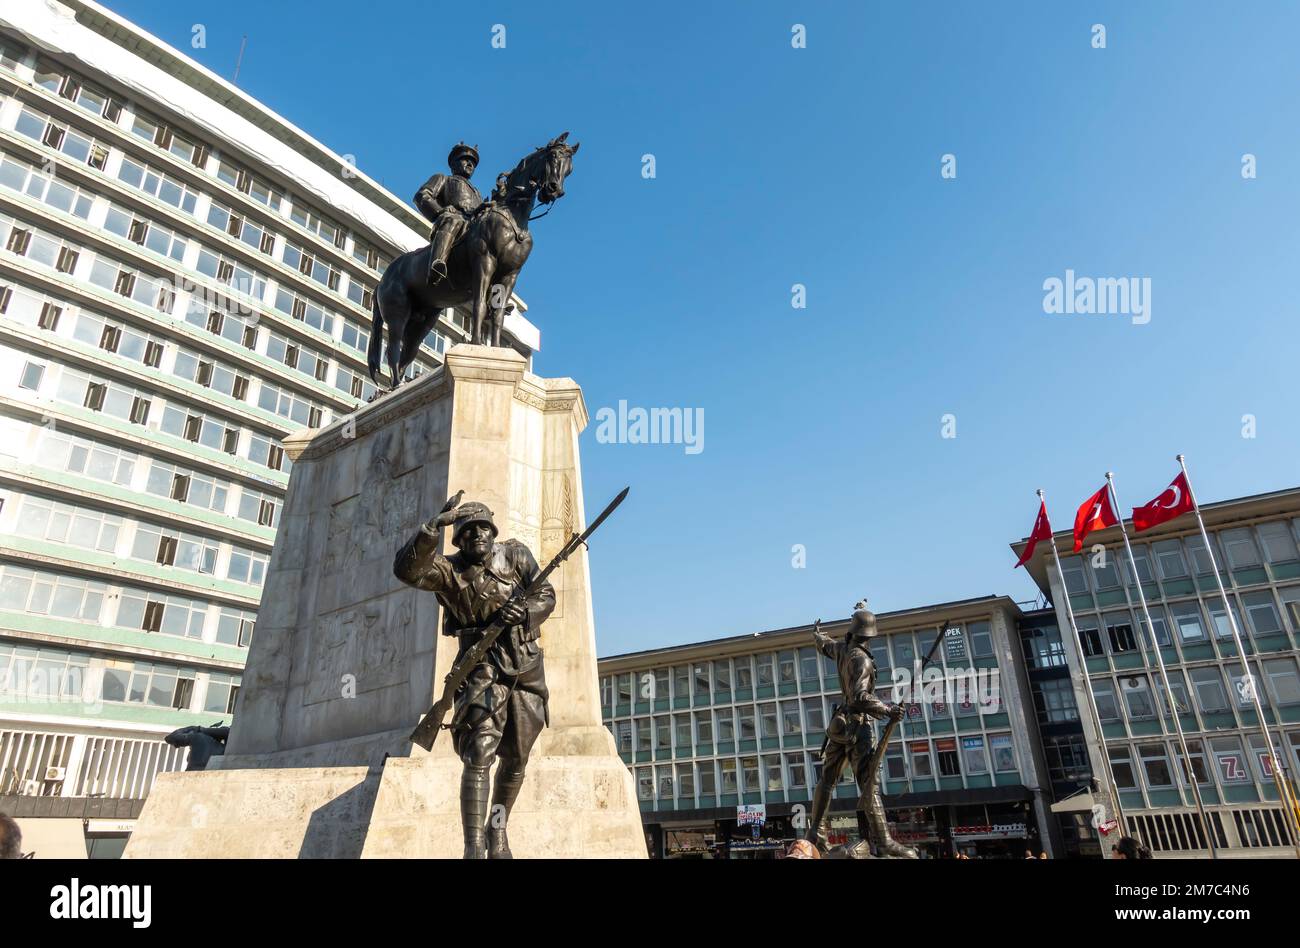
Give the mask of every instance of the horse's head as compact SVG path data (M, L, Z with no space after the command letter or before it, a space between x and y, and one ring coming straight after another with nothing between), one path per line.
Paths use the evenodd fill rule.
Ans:
M540 150L543 154L543 168L538 191L538 200L544 204L550 204L564 196L564 183L572 168L572 158L578 151L580 143L569 146L566 141L568 134L567 130Z
M572 158L581 144L567 145L567 131L544 146L538 148L524 158L508 176L503 189L508 203L532 201L534 197L542 204L551 204L564 195L564 183L572 168Z

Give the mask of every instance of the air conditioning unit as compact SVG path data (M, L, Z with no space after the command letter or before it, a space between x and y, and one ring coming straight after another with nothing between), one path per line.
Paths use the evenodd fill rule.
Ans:
M52 766L46 768L44 780L47 782L61 782L65 779L66 773L66 768L62 767Z

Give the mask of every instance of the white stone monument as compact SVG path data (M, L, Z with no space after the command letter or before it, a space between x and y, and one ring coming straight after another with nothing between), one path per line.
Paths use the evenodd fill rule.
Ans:
M580 389L570 378L545 379L529 374L523 357L508 349L460 345L447 352L445 365L329 426L285 439L294 464L227 749L205 772L160 774L125 851L126 857L460 857L462 846L459 806L460 766L445 732L429 754L409 742L409 733L437 696L455 655L456 641L441 634L436 596L405 586L392 575L393 556L404 541L457 490L493 509L501 538L519 538L543 566L585 522L578 438L588 420ZM588 552L582 548L551 575L558 605L542 629L551 716L530 757L525 784L510 816L510 841L515 857L646 857L646 846L632 780L600 718ZM602 530L618 529L617 514Z

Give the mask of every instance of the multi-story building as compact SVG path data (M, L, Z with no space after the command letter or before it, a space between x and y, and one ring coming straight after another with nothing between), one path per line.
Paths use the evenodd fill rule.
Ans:
M1040 723L1057 756L1061 790L1086 784L1077 741L1085 736L1091 773L1116 793L1129 829L1159 854L1208 856L1208 838L1203 830L1153 648L1160 647L1200 793L1220 856L1297 855L1250 693L1243 685L1243 666L1195 517L1187 515L1132 537L1136 576L1128 561L1118 528L1090 535L1082 555L1072 555L1069 532L1056 534L1066 589L1062 589L1046 543L1026 566L1043 592L1058 606L1054 620L1042 618L1033 624L1032 647L1044 678L1057 671L1050 688L1043 682ZM1300 769L1300 492L1300 488L1209 504L1202 508L1215 559L1239 629L1275 751L1289 777ZM1085 680L1094 692L1102 734L1098 734L1083 689ZM1143 618L1137 593L1139 580L1149 606L1154 642ZM1076 618L1081 648L1071 629L1064 605L1067 592Z
M0 13L0 810L22 818L64 818L78 838L84 818L94 852L117 851L157 771L182 766L185 754L160 740L178 726L230 721L290 468L280 440L294 430L325 425L375 395L366 371L373 290L389 259L427 240L428 222L349 162L187 57L95 3L7 4ZM465 339L465 314L447 311L426 340L413 372L434 369L448 344ZM516 311L505 324L513 345L527 356L537 345L537 331Z
M822 764L819 753L827 720L840 696L834 664L814 647L810 625L604 658L599 667L604 720L635 780L652 855L772 855L802 832ZM910 697L907 715L892 735L882 766L882 789L895 836L931 856L965 853L1024 857L1025 850L1062 854L1044 756L1018 629L1023 614L1010 598L992 596L877 615L880 634L870 645L878 668L877 693L887 702ZM854 809L857 795L850 769L845 766L832 801L828 834L832 843L859 839ZM938 638L942 638L927 669L950 686L921 683L922 691L894 692L902 671L910 681ZM847 620L822 624L826 633L841 639L848 624ZM760 805L762 822L756 830L749 822Z

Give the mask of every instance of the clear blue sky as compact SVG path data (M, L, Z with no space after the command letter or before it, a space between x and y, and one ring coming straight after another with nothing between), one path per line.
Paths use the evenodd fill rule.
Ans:
M686 4L169 2L114 0L113 9L187 52L193 23L206 24L208 47L192 55L229 79L243 33L249 37L239 85L406 197L461 139L480 145L482 189L526 151L567 128L582 145L565 199L535 230L536 248L518 287L544 337L535 370L579 380L591 411L613 404L704 408L704 452L688 456L680 446L597 444L594 422L582 439L588 515L627 483L632 495L591 546L599 652L604 655L844 616L863 593L882 611L996 592L1029 599L1035 591L1006 545L1031 529L1041 485L1059 529L1112 468L1125 507L1153 498L1177 472L1174 454L1184 451L1203 502L1298 485L1296 257L1300 247L1300 69L1294 54L1300 8L1287 3L692 3ZM1043 280L1065 274L1152 279L1152 318L1043 314ZM1257 155L1258 179L1242 180L1242 154ZM940 178L942 154L957 155L957 179ZM1107 49L1091 48L1091 24L1106 24ZM807 49L790 48L793 23L807 26ZM793 283L807 285L807 309L790 307ZM956 415L957 438L939 437L944 413ZM505 50L490 48L494 23L507 26ZM1243 414L1257 416L1257 437L1241 437ZM657 178L641 177L644 153L656 155ZM806 569L791 568L793 544L806 546Z

